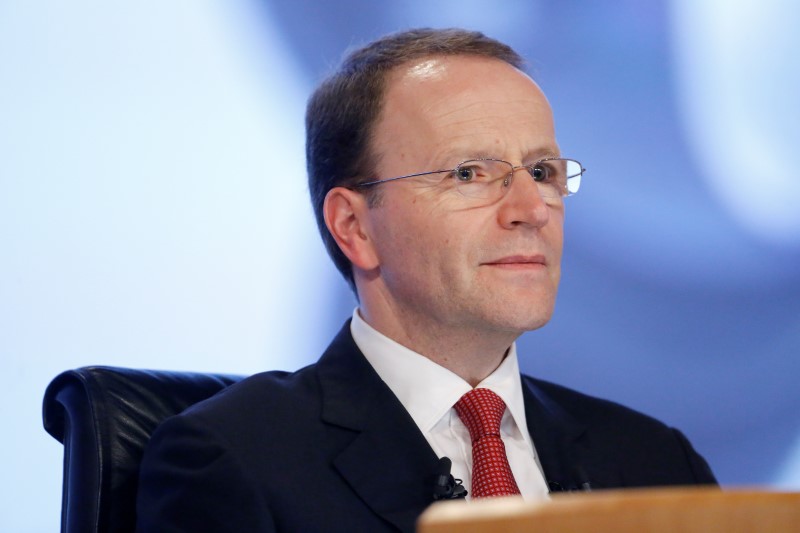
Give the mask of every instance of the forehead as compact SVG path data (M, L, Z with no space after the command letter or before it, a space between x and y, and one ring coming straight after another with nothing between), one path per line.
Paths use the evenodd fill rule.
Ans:
M380 156L398 152L407 159L414 157L422 165L427 157L431 163L463 157L488 156L522 159L536 152L547 154L557 151L551 109L542 91L529 77L509 64L496 59L473 56L434 56L412 61L397 68L388 75L382 110L374 132L374 147Z

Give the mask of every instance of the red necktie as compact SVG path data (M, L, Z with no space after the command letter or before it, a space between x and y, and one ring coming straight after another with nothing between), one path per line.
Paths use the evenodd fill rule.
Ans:
M471 496L475 498L521 494L519 490L508 462L505 447L500 436L500 425L506 406L502 399L489 389L477 388L465 394L454 406L458 415L469 431L472 443L472 487Z

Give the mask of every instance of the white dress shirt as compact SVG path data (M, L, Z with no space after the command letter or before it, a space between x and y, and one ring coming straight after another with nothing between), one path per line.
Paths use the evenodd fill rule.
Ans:
M404 406L438 457L449 457L452 462L452 476L463 481L466 490L471 491L472 453L470 435L452 406L471 388L470 384L454 373L378 332L363 320L356 309L351 324L351 332L355 342L375 370ZM505 446L510 466L522 495L527 500L549 499L547 485L537 458L534 445L528 432L515 344L512 344L500 366L477 386L490 389L503 399L507 407L501 423L501 437Z

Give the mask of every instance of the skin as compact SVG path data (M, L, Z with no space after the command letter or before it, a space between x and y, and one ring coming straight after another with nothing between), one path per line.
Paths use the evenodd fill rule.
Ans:
M524 170L517 171L505 197L489 205L466 199L454 189L454 180L445 173L382 184L381 202L370 208L361 192L338 187L329 191L324 208L325 220L336 241L352 263L362 317L376 330L456 373L474 386L488 376L502 361L511 343L524 332L543 326L552 316L560 275L563 234L563 204L548 205L542 199L534 182ZM382 113L375 127L372 148L377 158L377 175L367 178L378 179L452 167L464 160L479 157L496 157L520 165L559 155L551 109L542 91L528 76L500 60L467 56L428 57L398 67L389 76Z

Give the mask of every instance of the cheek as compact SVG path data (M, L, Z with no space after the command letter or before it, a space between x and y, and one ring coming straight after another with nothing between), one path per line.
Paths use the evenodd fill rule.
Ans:
M550 219L542 233L546 245L549 249L551 262L553 266L550 270L553 282L557 286L560 279L560 269L563 250L563 212L555 211L551 211Z
M560 211L551 212L550 219L546 229L548 243L551 247L554 253L557 253L558 257L560 258L563 245L563 233L564 214Z
M431 265L436 263L436 257L449 241L447 236L443 234L440 217L429 216L410 205L404 210L395 210L385 213L376 227L375 237L376 241L375 246L379 253L380 260L385 274L392 272L397 275L404 271L403 277L416 278L431 270Z
M559 261L560 261L563 251L563 232L560 227L553 238L551 242L552 244L553 250Z
M442 287L463 281L472 257L471 251L476 247L481 237L477 232L478 228L462 228L447 217L440 216L435 219L428 219L430 223L417 225L416 233L409 232L405 248L406 256L398 257L402 261L406 261L409 266L414 265L419 271L412 275L422 284Z

